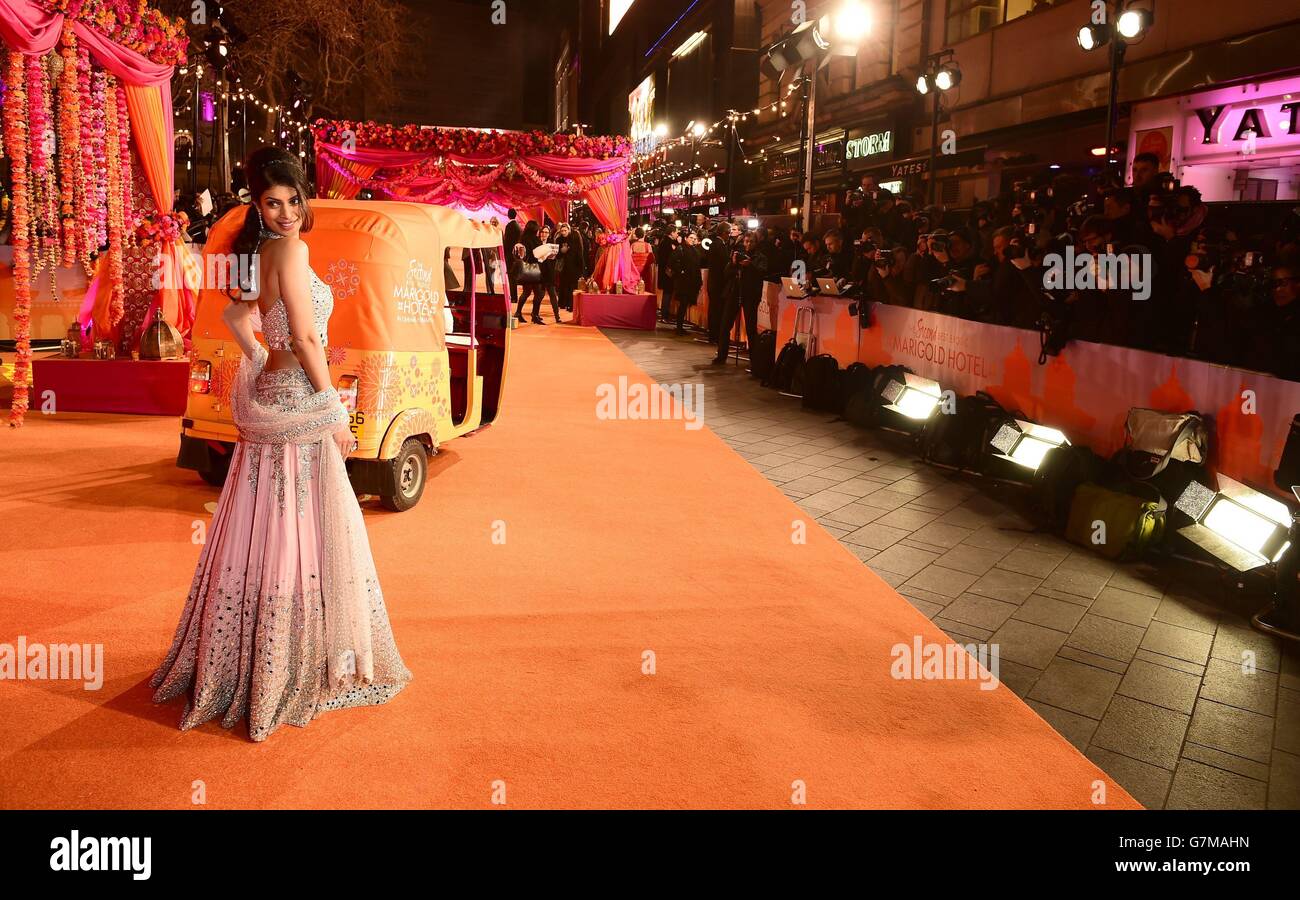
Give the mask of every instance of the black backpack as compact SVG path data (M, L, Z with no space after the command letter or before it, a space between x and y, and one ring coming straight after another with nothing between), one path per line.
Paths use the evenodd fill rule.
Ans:
M1013 417L993 398L982 391L976 394L957 398L953 414L946 414L941 406L927 422L920 438L921 457L930 462L959 469L978 469L985 447L995 429Z
M854 362L839 373L836 388L836 400L835 411L846 415L848 403L853 396L870 385L873 369L862 362Z
M783 348L777 357L769 379L765 384L783 392L791 392L797 372L804 365L805 348L792 337Z
M802 406L807 409L822 411L831 411L836 409L839 378L839 363L831 354L819 354L806 362L803 374Z
M1079 445L1067 445L1048 449L1032 478L1032 489L1038 508L1050 525L1056 528L1064 528L1068 520L1075 490L1084 482L1098 482L1103 480L1104 461L1087 447Z
M769 330L758 333L750 353L750 374L761 381L765 381L769 376L775 364L776 356L776 331Z

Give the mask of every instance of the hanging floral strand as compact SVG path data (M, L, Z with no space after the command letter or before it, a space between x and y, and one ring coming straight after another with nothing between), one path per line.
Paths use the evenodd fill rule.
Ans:
M120 170L123 231L124 237L130 235L135 223L133 191L134 185L132 171L130 140L131 131L126 93L127 89L121 82L117 82L115 89L119 141L115 148L109 147L110 152L116 148L120 159Z
M32 264L35 271L40 271L42 264L44 247L51 238L48 230L53 223L47 215L54 190L54 180L51 162L53 141L49 126L49 110L44 67L39 56L25 56L25 69L28 118L28 151L30 155L30 174L29 178L30 210L33 220Z
M80 148L80 119L76 40L70 22L65 19L60 54L62 65L59 78L59 156L60 203L59 214L62 237L61 265L70 269L77 261L81 247L76 210L83 191L80 183L82 175Z
M91 67L88 52L79 60L79 69L84 65L85 100L83 107L82 151L84 184L86 195L81 207L86 255L83 260L89 276L92 272L91 255L97 254L107 241L107 164L104 150L106 127L105 105L106 73L101 69ZM83 76L79 73L79 83Z
M124 316L124 296L123 237L124 225L122 200L124 189L122 176L117 99L117 82L113 76L107 75L105 82L104 109L105 113L105 154L107 178L107 221L110 287L112 292L109 309L109 327L116 329Z
M3 110L3 121L5 144L10 156L13 197L11 237L15 299L13 318L16 337L16 353L14 387L10 416L10 427L21 426L28 406L31 358L30 337L31 274L30 257L30 196L29 192L27 114L28 107L25 86L25 63L21 53L11 52L7 55L6 79L7 95Z

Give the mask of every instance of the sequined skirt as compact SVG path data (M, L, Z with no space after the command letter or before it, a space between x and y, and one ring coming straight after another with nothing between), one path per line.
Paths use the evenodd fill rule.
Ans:
M370 617L374 656L374 681L362 687L331 688L327 676L324 625L324 600L320 577L323 543L320 534L321 501L317 480L322 444L237 443L229 470L170 649L151 679L155 702L164 702L185 693L187 700L179 726L184 731L218 717L227 729L246 716L251 739L262 741L283 723L303 726L327 710L386 703L412 679L397 650L377 577L370 592ZM254 389L263 404L290 406L315 392L304 372L297 368L261 373ZM362 547L348 565L355 571L374 571L368 547Z

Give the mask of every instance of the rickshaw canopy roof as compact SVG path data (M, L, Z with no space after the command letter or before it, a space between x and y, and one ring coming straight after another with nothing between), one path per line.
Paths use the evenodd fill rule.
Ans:
M475 222L453 209L425 204L396 201L313 200L314 227L301 237L309 248L312 268L334 291L334 311L329 324L328 343L366 351L426 351L446 348L442 310L445 296L444 253L448 248L489 248L501 245L501 232L490 224ZM209 337L226 337L220 314L229 299L223 291L205 284L197 317L196 333L207 331ZM209 256L227 254L242 223L245 206L228 212L212 229L204 253Z

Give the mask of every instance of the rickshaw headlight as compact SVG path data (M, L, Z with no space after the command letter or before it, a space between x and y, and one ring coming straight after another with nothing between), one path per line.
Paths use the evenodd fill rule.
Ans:
M337 391L346 409L350 412L356 412L357 394L357 377L352 375L345 375L340 378L337 387Z
M190 374L190 392L198 394L210 394L212 365L209 361L196 360L191 363Z

